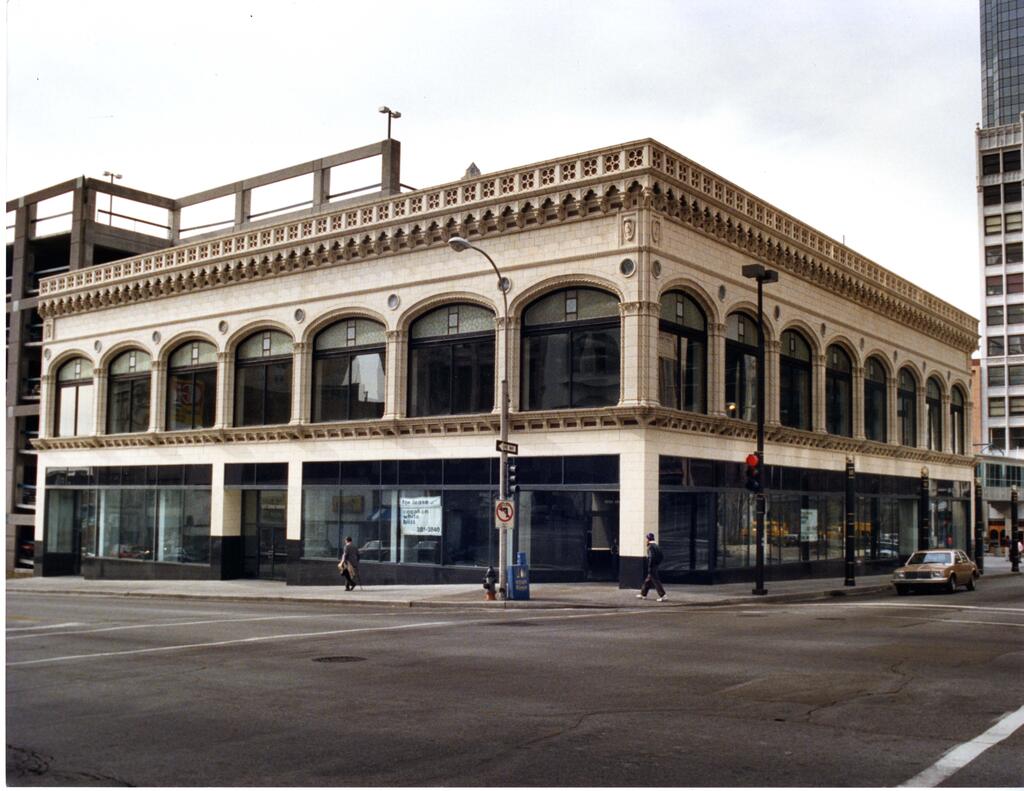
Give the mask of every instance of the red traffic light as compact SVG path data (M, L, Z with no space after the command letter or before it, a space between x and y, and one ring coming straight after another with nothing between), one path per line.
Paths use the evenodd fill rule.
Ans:
M759 457L754 453L750 453L746 458L746 465L750 468L756 468L759 464Z

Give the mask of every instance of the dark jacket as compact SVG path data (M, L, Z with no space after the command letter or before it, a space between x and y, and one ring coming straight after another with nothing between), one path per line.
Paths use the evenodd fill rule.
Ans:
M656 542L648 542L647 553L648 564L650 569L656 569L662 561L664 554Z
M341 562L346 563L350 565L357 570L359 565L359 555L357 547L354 543L345 544Z

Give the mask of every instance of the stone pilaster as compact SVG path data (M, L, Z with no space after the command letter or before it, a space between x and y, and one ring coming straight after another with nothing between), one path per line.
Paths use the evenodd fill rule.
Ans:
M150 420L148 430L158 432L166 430L166 407L167 375L167 364L162 360L154 359L151 364Z
M294 342L293 347L292 399L290 424L297 424L308 423L310 418L311 391L310 393L312 374L310 345L305 342Z
M946 453L952 453L952 422L950 418L951 414L950 412L951 400L950 394L948 392L941 395L940 420L942 434L940 450Z
M927 410L926 387L922 385L917 387L916 396L916 424L917 428L916 437L916 447L923 449L927 449L928 445L927 430Z
M47 373L41 376L40 383L39 438L55 436L55 432L51 425L51 420L56 427L54 417L54 405L56 389L54 385L55 381L55 375Z
M826 433L826 355L812 354L812 422L811 429L820 433Z
M217 353L217 379L215 417L215 428L224 428L232 426L234 401L233 396L233 382L234 378L233 355L229 352L223 351Z
M657 342L658 320L660 309L657 303L642 301L619 304L622 326L622 340L620 352L620 403L626 406L657 405Z
M404 332L396 330L390 330L386 333L386 343L385 366L386 370L385 387L386 393L384 415L384 419L394 419L404 417L406 413L406 391L405 360L408 348L407 336Z
M897 410L897 375L887 376L886 385L887 433L886 440L887 444L900 445L900 434Z
M89 426L87 420L86 427L86 434L97 436L106 434L107 400L107 370L98 366L93 369L93 380L94 396L92 423L92 431L88 430Z
M725 394L726 385L725 378L725 324L708 322L708 392L707 397L708 414L715 416L726 416L725 405L726 401Z
M781 342L777 340L771 340L765 339L765 362L767 371L766 386L766 410L765 421L766 425L772 425L776 426L780 424L780 364Z
M864 366L853 366L852 377L852 388L851 399L853 439L865 440L865 397Z

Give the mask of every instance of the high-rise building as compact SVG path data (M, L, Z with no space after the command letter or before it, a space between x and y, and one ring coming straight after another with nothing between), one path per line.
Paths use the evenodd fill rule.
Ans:
M1011 485L1020 485L1024 474L1024 218L1022 199L1022 115L1024 98L1024 0L980 0L982 101L983 123L976 131L976 154L982 307L980 393L981 432L977 449L982 455L981 472L989 505L989 537L1000 535L1008 516Z

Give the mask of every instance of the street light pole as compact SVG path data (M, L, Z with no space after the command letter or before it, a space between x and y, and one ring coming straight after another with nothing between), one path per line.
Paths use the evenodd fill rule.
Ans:
M742 276L757 280L758 363L757 412L757 454L761 480L761 486L755 497L756 529L756 554L755 587L751 593L755 595L765 595L767 592L764 585L764 548L766 501L764 490L766 483L766 475L764 461L764 435L766 390L765 373L765 346L763 312L763 287L765 283L773 283L778 281L778 274L776 270L767 269L761 264L743 265Z
M1009 556L1011 564L1011 572L1016 573L1020 573L1020 554L1018 546L1020 540L1019 525L1018 502L1019 494L1017 485L1011 486L1011 518L1010 549Z
M498 279L497 284L503 300L502 334L503 338L503 366L500 387L500 436L501 444L499 472L499 498L506 501L509 497L508 484L508 456L507 452L509 412L508 378L509 364L509 338L507 292L510 287L510 281L502 275L494 261L485 251L459 236L450 237L448 244L456 252L472 249L485 257L492 267ZM501 527L499 531L499 596L506 599L508 543L510 527Z
M111 186L112 186L115 179L121 180L122 175L109 171L104 171L104 177L109 177ZM108 225L112 225L112 201L113 195L111 190L109 195L108 212Z
M391 123L392 119L397 119L401 117L401 112L392 110L392 109L386 106L380 106L377 111L388 116L387 135L387 140L391 140Z

